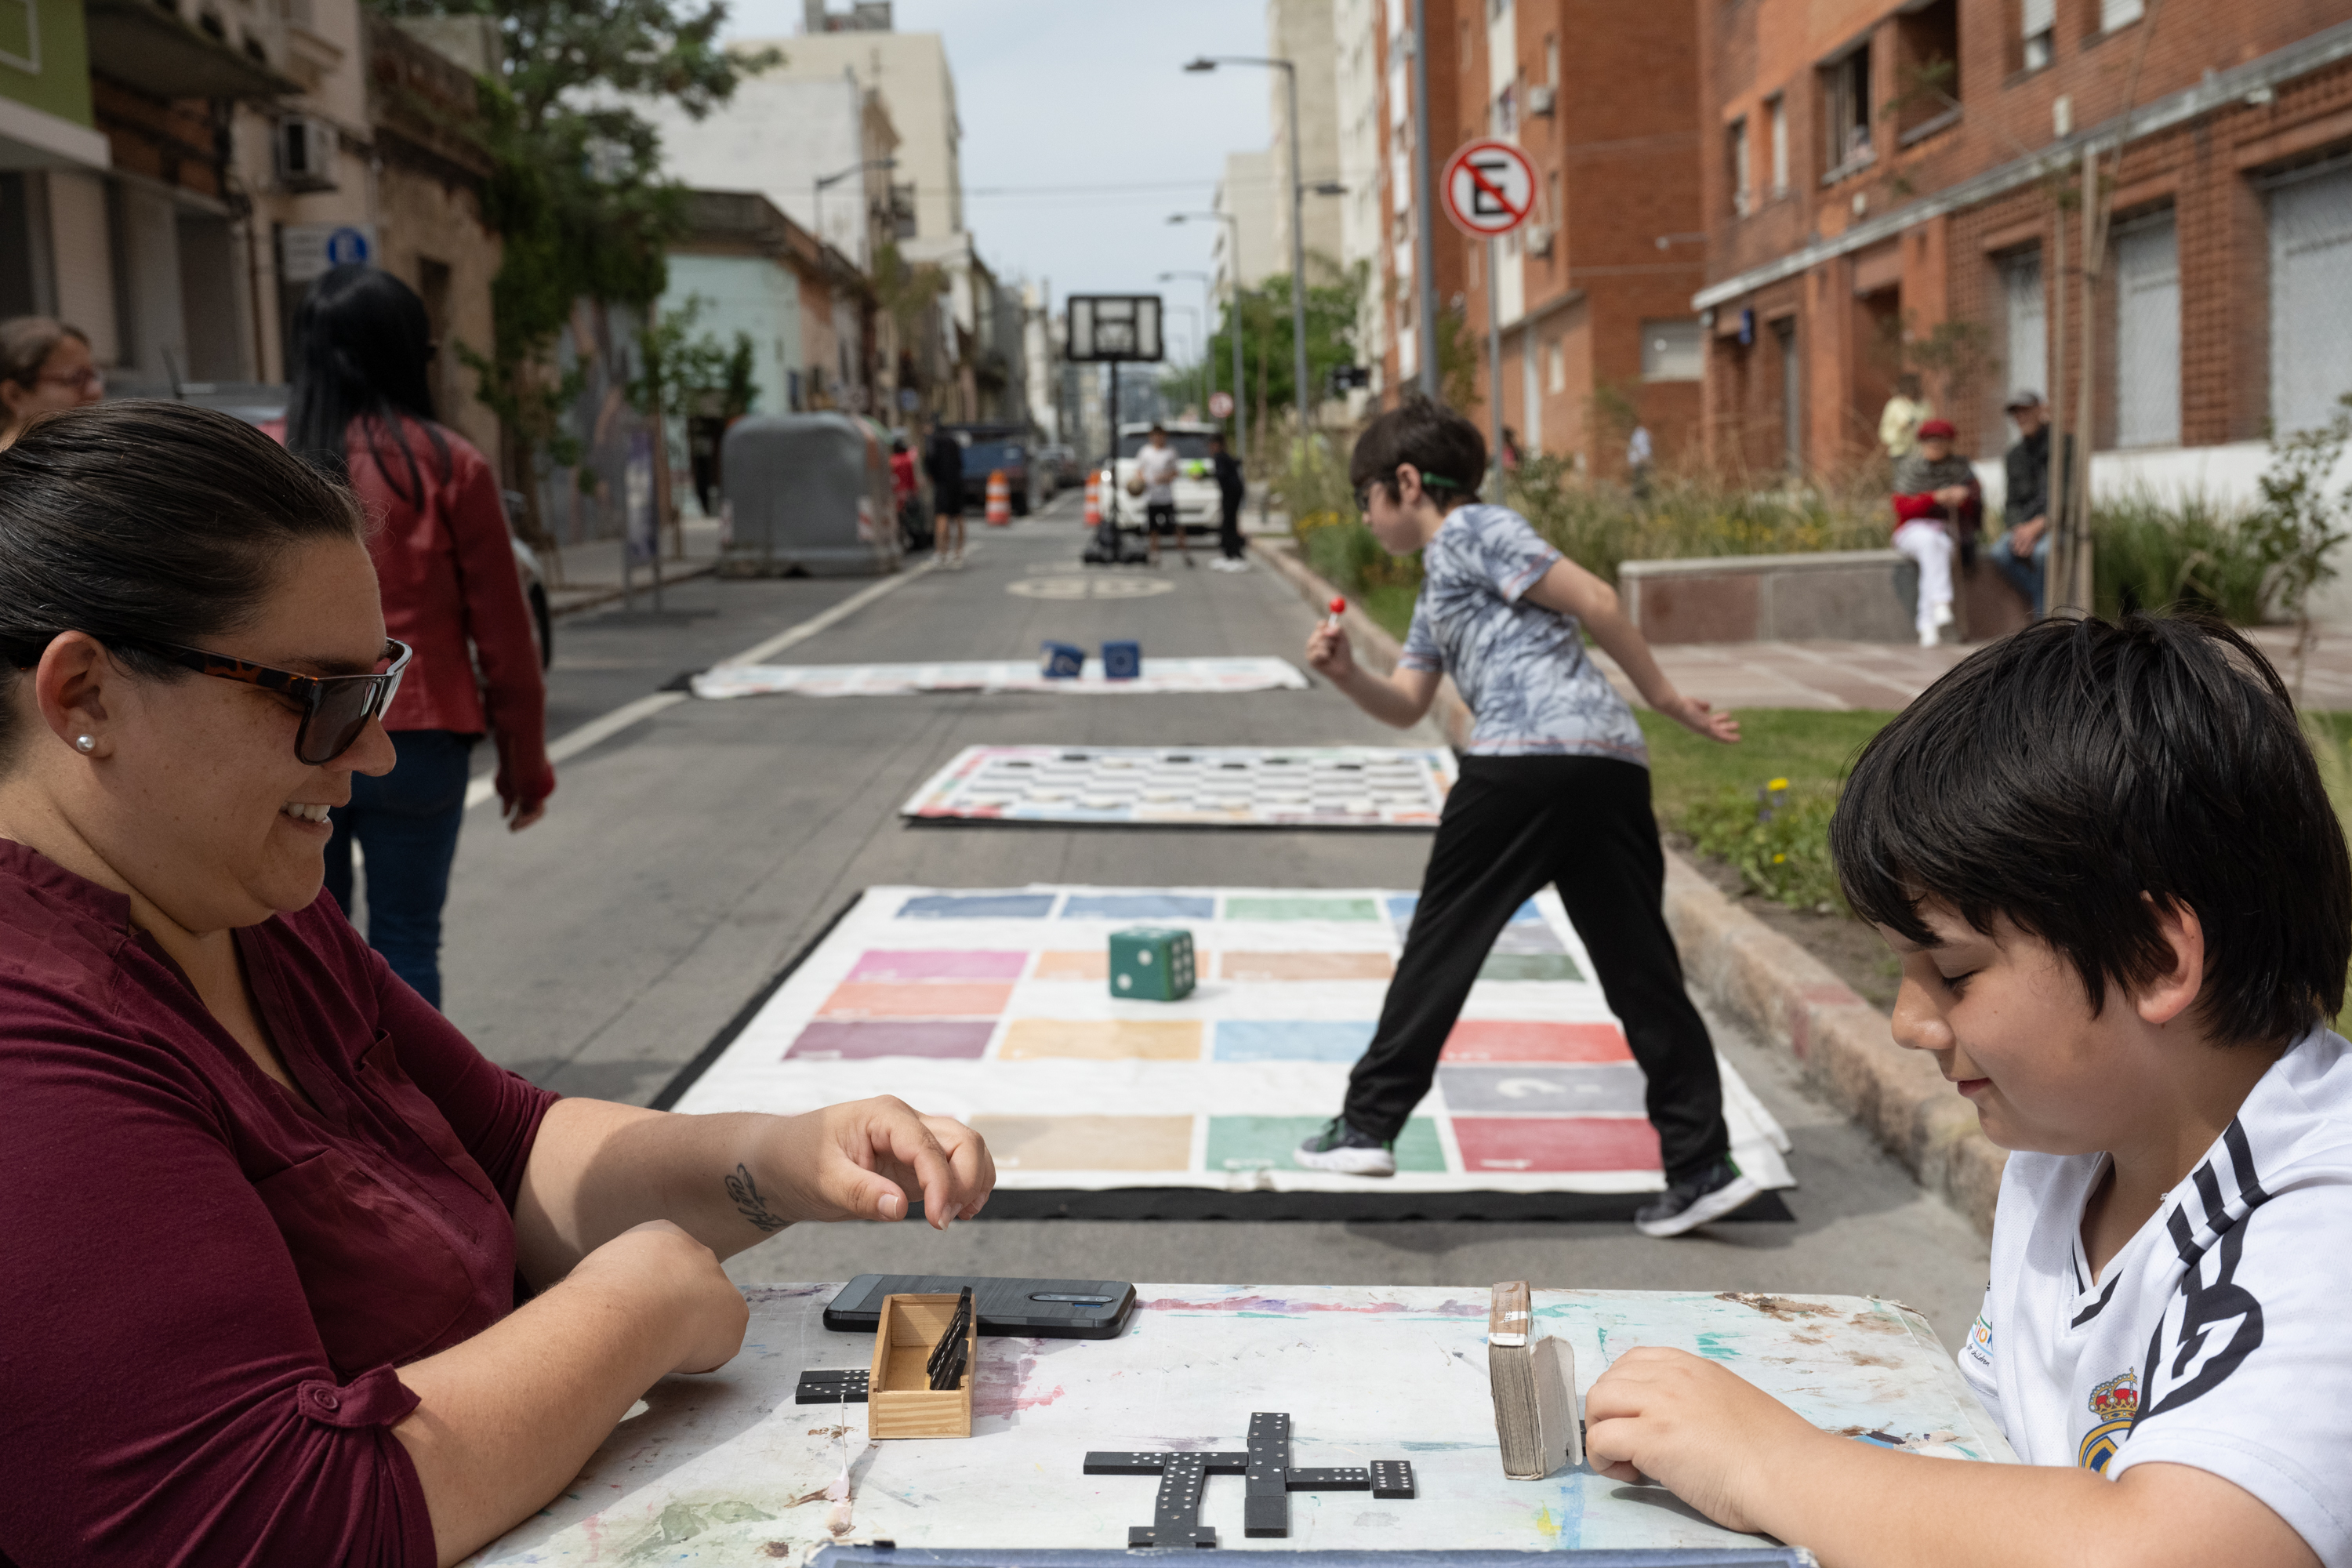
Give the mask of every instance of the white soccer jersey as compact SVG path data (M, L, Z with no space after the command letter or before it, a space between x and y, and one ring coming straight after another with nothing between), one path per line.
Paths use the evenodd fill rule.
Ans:
M2259 1081L2221 1138L2095 1281L2085 1265L2079 1230L2084 1205L2106 1156L2012 1153L1999 1197L1986 1303L1958 1361L1964 1375L2026 1463L2080 1466L2113 1478L2136 1463L2183 1463L2222 1477L2257 1497L2293 1526L2329 1568L2352 1568L2352 1043L2322 1029L2297 1042Z

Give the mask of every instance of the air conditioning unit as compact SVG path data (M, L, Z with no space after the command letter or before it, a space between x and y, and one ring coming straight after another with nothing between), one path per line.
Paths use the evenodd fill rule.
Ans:
M334 127L326 121L308 115L286 115L278 120L275 138L277 172L280 185L290 192L313 192L333 190L338 186L335 170L339 140Z
M1535 256L1549 256L1554 241L1554 227L1548 225L1530 225L1523 231L1526 253Z
M1556 111L1557 88L1548 84L1532 84L1527 89L1526 111L1529 116L1550 116Z

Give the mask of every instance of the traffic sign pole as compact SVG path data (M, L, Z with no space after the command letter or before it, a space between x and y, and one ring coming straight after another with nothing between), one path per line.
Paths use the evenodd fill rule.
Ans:
M1489 496L1499 496L1503 440L1502 370L1500 361L1498 238L1525 224L1535 209L1537 184L1533 164L1515 144L1493 139L1478 139L1464 144L1448 160L1440 184L1448 216L1460 230L1486 240L1485 281L1488 302L1488 358L1491 413Z

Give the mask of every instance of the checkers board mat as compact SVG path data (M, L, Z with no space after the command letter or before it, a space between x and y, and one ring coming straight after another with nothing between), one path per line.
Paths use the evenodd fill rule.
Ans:
M1306 689L1309 682L1288 660L1271 657L1145 658L1136 678L1106 679L1099 658L1088 658L1079 677L1054 678L1044 675L1038 659L887 664L719 666L692 676L689 688L698 699L722 699L774 694L826 697L908 695L927 692L1047 692L1067 695L1217 694L1277 689Z
M922 786L900 810L908 818L982 821L1301 827L1435 827L1456 772L1453 757L1444 750L1348 746L1307 748L1222 747L1197 748L982 745L968 747Z
M678 1111L757 1110L790 1114L884 1092L971 1123L990 1141L1003 1191L1203 1188L1218 1193L1635 1194L1661 1187L1657 1139L1643 1113L1644 1083L1555 893L1548 889L1521 908L1496 942L1442 1055L1434 1086L1397 1142L1398 1174L1370 1179L1297 1168L1291 1152L1340 1107L1349 1068L1370 1042L1416 895L1370 889L1117 888L1036 885L999 890L870 887L673 1101ZM1194 936L1201 982L1174 1005L1114 1000L1105 980L1108 934L1137 923L1185 927ZM1791 1186L1783 1132L1727 1061L1720 1064L1735 1159L1766 1188Z

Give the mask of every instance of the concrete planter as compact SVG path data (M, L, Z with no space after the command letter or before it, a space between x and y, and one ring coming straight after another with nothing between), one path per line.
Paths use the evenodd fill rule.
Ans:
M1918 568L1892 548L1881 550L1625 562L1619 568L1619 591L1629 617L1653 644L1678 644L1822 639L1902 644L1913 642ZM2026 623L2025 604L1990 565L1979 558L1972 572L1957 572L1957 606L1964 639L1974 641L2004 635Z

